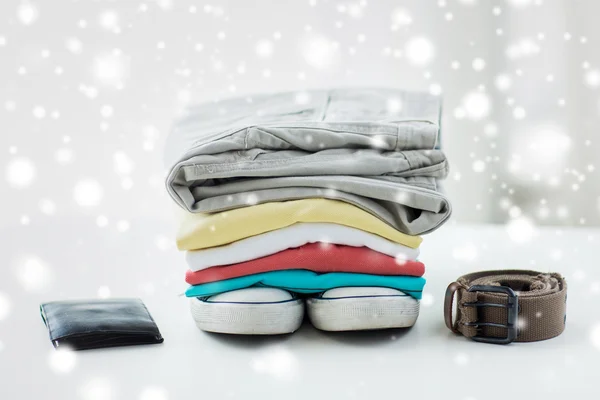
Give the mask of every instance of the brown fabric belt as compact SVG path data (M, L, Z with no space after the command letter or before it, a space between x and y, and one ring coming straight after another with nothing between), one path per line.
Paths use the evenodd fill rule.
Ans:
M566 318L567 283L559 273L544 273L520 270L499 270L478 272L465 275L449 285L445 295L444 313L446 325L451 330L477 341L490 343L505 344L515 341L520 342L540 341L558 336L564 331ZM452 318L454 293L457 297L456 320Z

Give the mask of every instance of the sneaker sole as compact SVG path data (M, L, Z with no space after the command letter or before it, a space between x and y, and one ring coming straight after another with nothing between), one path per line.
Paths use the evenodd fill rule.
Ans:
M252 335L271 335L292 333L300 327L304 316L304 302L300 299L293 299L279 302L251 303L219 302L210 302L202 301L197 298L191 298L191 313L198 328L204 331L229 334Z
M330 298L313 298L307 299L307 309L310 320L315 328L325 331L348 331L404 328L413 326L418 318L420 305L419 301L409 296L401 295L387 295L385 296L365 296Z

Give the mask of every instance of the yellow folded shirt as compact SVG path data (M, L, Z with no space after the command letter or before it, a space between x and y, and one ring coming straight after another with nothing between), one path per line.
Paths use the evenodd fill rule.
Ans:
M311 222L334 223L360 229L383 237L394 242L416 249L422 241L421 237L408 235L397 230L371 214L353 205L340 201L324 199L303 199L293 201L273 202L240 208L218 213L187 213L183 214L177 238L177 245L180 250L194 250L219 246L249 237L286 227L296 223L305 222Z

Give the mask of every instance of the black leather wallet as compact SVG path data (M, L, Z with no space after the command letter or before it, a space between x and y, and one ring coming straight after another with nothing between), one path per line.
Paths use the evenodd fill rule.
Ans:
M55 348L62 346L76 350L80 350L133 345L162 343L164 340L144 303L139 299L109 299L101 300L61 301L40 304L41 315L48 329L50 338Z

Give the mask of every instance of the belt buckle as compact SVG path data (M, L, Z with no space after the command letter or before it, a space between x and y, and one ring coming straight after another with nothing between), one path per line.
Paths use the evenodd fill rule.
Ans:
M507 329L507 337L495 337L475 336L470 339L479 342L495 344L508 344L514 341L518 335L518 296L510 287L504 286L474 285L467 289L468 292L476 292L503 293L507 295L507 304L485 303L476 302L464 303L463 307L496 307L507 308L507 312L508 316L506 324L489 323L481 322L483 323L476 322L464 324L468 326L489 326Z

